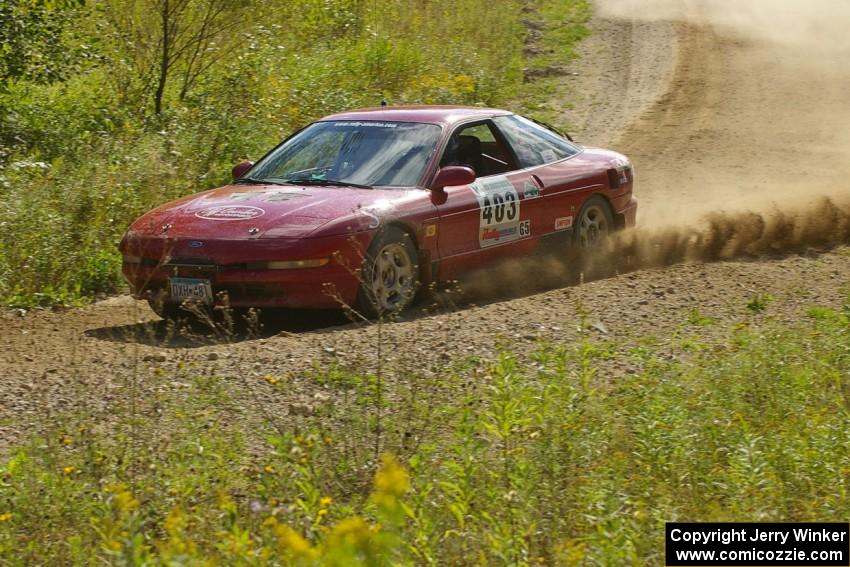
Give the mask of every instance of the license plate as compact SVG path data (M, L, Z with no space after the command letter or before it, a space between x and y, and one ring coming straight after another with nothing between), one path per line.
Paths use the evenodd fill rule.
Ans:
M210 280L194 278L170 278L170 298L177 301L191 300L206 303L211 303L213 299L212 290Z

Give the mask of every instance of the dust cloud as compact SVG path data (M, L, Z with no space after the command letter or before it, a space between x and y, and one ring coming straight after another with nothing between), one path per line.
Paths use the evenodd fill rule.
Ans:
M605 245L588 254L562 250L553 255L507 263L492 273L473 276L460 285L469 297L513 296L648 268L746 258L767 258L794 253L824 250L850 242L850 35L850 0L596 0L599 17L637 21L675 21L677 64L663 95L643 114L636 117L609 146L631 157L636 169L635 194L639 202L637 228L615 234ZM626 62L638 52L642 38L635 35L618 45ZM591 54L587 72L596 73ZM628 97L629 79L620 85Z
M850 51L850 35L846 32L850 21L850 2L843 0L597 0L600 15L641 20L676 20L713 27L717 30L731 32L746 37L823 52L835 52Z
M641 270L691 263L704 263L734 259L782 257L790 253L817 253L842 245L850 244L850 198L840 203L828 198L821 198L810 206L784 210L776 209L767 213L744 211L733 213L711 213L695 225L632 229L619 232L590 252L583 252L577 248L567 248L535 257L508 261L496 267L473 274L461 281L457 287L467 302L484 301L524 295Z
M637 170L638 226L661 230L672 222L701 230L711 218L733 218L740 223L752 222L756 227L782 210L784 215L803 216L826 197L837 203L850 200L850 32L850 0L597 0L599 15L641 21L676 20L680 47L676 70L666 92L649 111L635 121L613 147L632 157Z

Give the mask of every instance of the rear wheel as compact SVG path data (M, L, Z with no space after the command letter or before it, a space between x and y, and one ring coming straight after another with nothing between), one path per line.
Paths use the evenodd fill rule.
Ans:
M609 204L603 197L596 195L589 198L582 207L575 225L573 238L575 243L582 249L589 250L596 247L609 237L614 230L613 214Z
M411 304L416 294L419 284L418 254L415 245L409 235L399 228L391 226L380 233L371 244L367 252L361 272L362 280L360 286L356 308L366 316L373 317L398 314Z

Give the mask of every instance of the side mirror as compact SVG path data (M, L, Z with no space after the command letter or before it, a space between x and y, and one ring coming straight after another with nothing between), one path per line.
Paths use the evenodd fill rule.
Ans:
M441 191L447 186L466 185L472 183L476 177L475 172L471 168L464 166L445 166L440 169L436 175L431 185L431 190Z
M245 160L247 161L242 161L233 166L231 171L233 180L235 180L243 176L254 164L254 162Z

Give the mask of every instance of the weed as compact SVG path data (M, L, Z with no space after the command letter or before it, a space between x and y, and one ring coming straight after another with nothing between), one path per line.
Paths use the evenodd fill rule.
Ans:
M706 326L714 324L715 320L702 314L697 308L694 308L689 312L687 320L689 324L696 326Z
M746 306L750 311L756 314L764 311L769 303L770 303L775 299L772 295L764 293L759 293L753 296Z
M109 411L125 417L113 421L82 408L55 417L5 459L0 475L0 561L16 564L87 564L94 560L135 565L210 562L239 565L520 564L570 562L601 564L663 564L664 521L800 520L841 521L850 503L844 482L850 462L849 324L842 310L816 307L807 321L790 327L772 323L726 329L720 344L691 347L689 341L646 338L636 350L618 351L587 338L573 345L540 344L528 360L506 350L490 360L471 359L432 373L410 361L386 360L382 387L380 455L375 456L375 375L342 367L318 368L301 377L326 391L310 413L267 417L249 428L233 418L234 382L184 366L174 377L153 371L147 380L185 383L152 399L141 397L126 383L124 400ZM267 372L256 379L263 388L292 388L296 378ZM604 369L619 362L638 363L641 370L612 379ZM685 349L688 357L666 357L668 348Z

